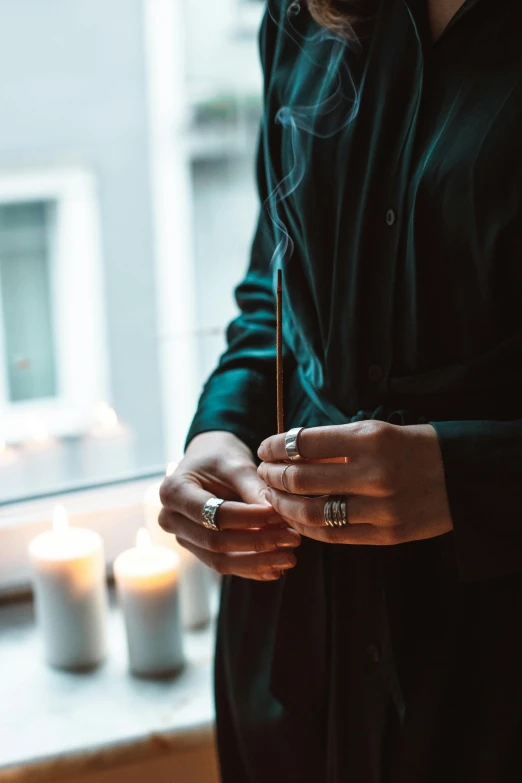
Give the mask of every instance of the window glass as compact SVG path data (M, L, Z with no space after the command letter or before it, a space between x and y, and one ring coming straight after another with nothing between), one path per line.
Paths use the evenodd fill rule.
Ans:
M52 204L44 202L33 202L0 206L0 261L1 321L4 338L5 371L8 381L9 401L15 402L56 396L56 380L54 354L55 350L52 321L50 293L50 266L52 218Z
M254 176L254 160L261 106L261 82L256 37L264 4L255 0L163 0L75 0L74 4L53 0L29 4L0 0L0 258L0 503L161 472L167 462L181 458L185 435L203 383L224 346L224 328L235 312L233 289L245 272L257 210Z

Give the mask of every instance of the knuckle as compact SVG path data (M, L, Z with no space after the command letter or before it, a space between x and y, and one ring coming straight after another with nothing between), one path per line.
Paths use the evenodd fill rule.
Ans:
M162 483L159 491L160 499L163 506L172 506L177 494L178 494L180 481L179 477L174 474L165 478Z
M292 493L299 494L306 490L304 478L302 473L296 466L291 466L287 471L285 477L286 482L289 488Z
M168 514L162 509L159 514L158 519L158 523L161 528L166 532L170 532L171 528Z
M392 425L378 420L369 420L360 423L363 425L361 433L371 446L376 450L382 450L389 440Z
M395 470L391 464L381 464L373 470L372 485L379 495L390 495L394 493L396 484Z
M226 475L231 475L239 473L244 471L246 466L244 460L239 458L235 456L231 456L226 459L224 466Z
M387 502L382 511L382 520L384 525L392 529L397 528L401 526L401 519L397 509L394 501L392 500Z
M221 536L213 531L208 530L204 529L203 532L201 542L201 547L213 553L218 554L222 553L224 550L224 543Z
M264 461L268 462L275 461L274 458L275 457L274 452L273 444L271 440L269 440L264 443L265 460Z
M270 496L270 503L275 511L280 512L281 505L279 496L274 492L272 492Z
M265 537L257 535L252 535L252 542L251 547L253 552L260 553L266 551L267 547L267 541Z
M312 525L317 526L322 525L324 521L324 512L323 508L319 508L314 504L310 503L303 506L303 514L305 521Z

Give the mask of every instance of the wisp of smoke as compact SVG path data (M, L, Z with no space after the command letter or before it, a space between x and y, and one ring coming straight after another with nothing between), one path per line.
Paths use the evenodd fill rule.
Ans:
M319 91L321 98L313 105L292 105L281 106L274 120L290 131L291 157L292 161L290 169L272 190L265 202L275 230L277 244L271 259L271 266L275 274L292 255L294 248L294 243L279 213L278 206L297 189L303 178L306 170L305 155L302 143L302 134L307 133L322 139L330 138L349 125L358 113L359 105L359 94L348 63L347 49L354 53L360 52L361 46L352 30L349 37L341 37L326 29L320 29L308 38L298 32L293 20L301 11L300 3L294 2L289 6L282 23L277 19L272 7L272 0L268 1L268 12L272 20L284 34L290 37L306 59L317 68L325 68ZM310 57L310 44L315 47L326 43L331 45L324 64ZM346 113L339 118L334 116L342 105L347 105ZM322 46L319 52L324 59L325 50ZM302 45L307 44L306 51Z

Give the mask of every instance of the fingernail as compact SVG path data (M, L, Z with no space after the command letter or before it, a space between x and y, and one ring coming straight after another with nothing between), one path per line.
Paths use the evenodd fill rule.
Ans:
M280 578L281 574L282 573L275 571L271 571L273 572L267 572L260 575L261 579L263 580L270 581L274 581Z
M277 539L277 547L294 547L298 546L301 542L301 538L299 534L293 531L289 531Z
M282 555L282 553L275 557L273 562L275 566L286 568L291 568L296 564L296 560L292 553L288 552Z
M260 446L257 453L259 459L264 460L265 454L264 441Z

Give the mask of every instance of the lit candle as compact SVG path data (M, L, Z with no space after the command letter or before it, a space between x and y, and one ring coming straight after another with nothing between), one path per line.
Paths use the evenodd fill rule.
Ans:
M106 650L105 620L107 603L104 553L102 539L95 531L79 528L69 528L66 510L63 506L55 506L53 518L53 530L38 535L30 542L29 553L33 569L36 610L37 618L42 631L46 659L51 665L63 668L79 668L93 666L104 658Z
M27 450L37 452L44 451L57 445L57 439L51 436L44 420L38 416L34 416L30 423L30 436L25 445Z
M94 412L94 419L90 434L98 438L112 438L116 436L120 436L127 433L127 429L119 420L116 412L105 400L98 403Z
M154 543L171 549L179 555L181 563L180 578L180 594L182 621L185 628L196 628L206 626L210 621L211 616L210 593L210 579L209 569L189 551L179 545L174 535L166 532L158 525L158 519L162 506L159 493L161 482L156 482L145 491L144 504L145 522ZM178 465L174 463L169 463L166 472L166 476L172 475Z
M135 448L133 433L129 427L120 420L115 410L105 401L100 401L93 410L91 424L83 440L81 452L82 465L84 473L90 479L95 481L105 478L108 472L112 475L124 475L136 469Z
M114 573L125 622L130 669L134 674L145 676L156 676L173 673L183 666L183 648L178 590L179 572L179 556L169 549L153 545L148 532L144 527L138 531L136 547L119 554L114 563Z

